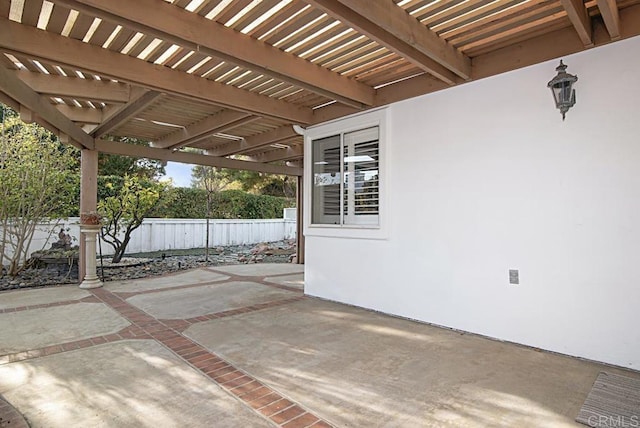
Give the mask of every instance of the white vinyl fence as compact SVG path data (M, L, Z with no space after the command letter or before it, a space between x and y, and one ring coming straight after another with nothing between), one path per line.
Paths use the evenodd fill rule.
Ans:
M144 220L142 225L132 233L131 240L126 249L127 254L143 252L177 249L204 248L206 239L206 219L163 219L153 218ZM289 218L277 219L239 220L229 220L211 219L209 227L210 235L210 247L217 246L252 244L292 239L296 239L296 227L295 212L293 217L290 212L284 214ZM29 250L29 254L40 249L49 249L52 242L58 241L58 233L61 227L74 239L72 245L77 245L79 236L79 218L70 218L61 222L57 226L55 221L39 225L35 234ZM102 253L106 255L113 254L113 249L107 242L102 242Z

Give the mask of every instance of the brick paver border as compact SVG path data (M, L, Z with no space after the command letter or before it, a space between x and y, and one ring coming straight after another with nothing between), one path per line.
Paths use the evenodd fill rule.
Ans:
M116 333L103 335L12 354L0 356L0 365L118 341L130 339L151 339L156 340L256 412L278 426L289 428L315 428L332 427L329 423L271 388L181 333L192 324L279 306L306 299L303 295L185 319L159 320L130 304L125 299L138 294L145 294L150 291L130 292L112 292L103 288L89 290L93 295L82 299L5 309L1 313L15 312L41 308L67 305L83 302L103 303L113 309L132 324ZM207 270L231 277L226 280L183 285L161 289L161 291L237 281L251 281L267 286L300 293L300 289L265 282L263 277L232 275L211 269ZM0 398L0 428L4 428L1 421L14 417L5 411L18 412L9 405L3 407ZM23 427L12 423L12 427Z

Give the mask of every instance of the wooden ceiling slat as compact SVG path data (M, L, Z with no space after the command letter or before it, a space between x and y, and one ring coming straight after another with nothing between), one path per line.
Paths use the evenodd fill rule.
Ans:
M109 50L114 51L121 52L124 48L134 36L136 32L132 30L124 28L121 29L117 35L113 40L108 47Z
M330 40L334 38L347 31L347 27L343 26L342 24L338 24L329 30L326 31L290 50L289 49L289 53L300 56L307 51L316 50L317 47L325 45L331 43ZM308 55L304 56L308 58Z
M229 27L238 31L242 30L252 23L254 22L274 7L281 1L279 0L264 0L239 19Z
M471 0L466 2L463 2L447 10L440 14L430 16L422 20L421 23L431 29L431 28L449 20L466 14L491 4L494 0Z
M242 88L249 91L254 91L265 84L270 81L274 81L274 79L268 76L262 76L261 78L257 79L244 87Z
M401 79L416 75L420 70L410 63L405 61L403 62L399 62L392 66L384 70L378 70L377 72L371 73L365 78L362 81L374 87L386 84Z
M207 63L207 75L206 78L210 80L216 80L232 70L237 67L236 65L222 62L219 60L211 64ZM210 72L208 70L212 70L210 69L216 67L214 71Z
M263 41L271 45L273 45L282 40L289 37L300 29L314 20L320 17L323 13L315 9L309 8L290 21L285 24L267 37Z
M201 16L205 16L215 8L223 0L205 0L194 12ZM212 18L215 19L215 17Z
M55 75L59 74L56 68L50 64L49 64L45 62L40 62L40 63L44 69L45 68L49 74Z
M352 70L360 70L367 67L379 59L386 57L389 53L386 49L379 48L376 50L359 56L339 67L335 67L334 71L341 73L347 73Z
M338 49L342 46L353 43L360 38L364 38L364 37L352 30L350 30L342 35L331 42L323 46L319 46L311 50L302 57L304 57L315 63L325 59L334 49Z
M26 25L33 26L35 27L37 25L43 3L43 0L25 0L23 9L22 18L21 22Z
M563 22L563 26L569 26L571 24L564 10L560 10L552 15L545 16L537 20L528 22L525 24L513 27L508 30L499 32L488 37L466 44L461 47L462 50L468 49L469 50L494 43L509 40L522 34L526 34L539 29L544 26L554 26Z
M344 57L348 57L353 51L368 48L376 48L377 44L369 39L364 37L362 38L357 38L349 41L340 46L336 47L331 51L323 56L313 60L314 63L324 67L330 68L329 64L340 64L339 60Z
M89 43L98 46L102 46L108 39L116 28L116 25L103 20L98 26L96 30L90 38Z
M61 33L68 18L70 11L70 9L62 5L54 4L54 6L47 25L46 29L51 32L59 34Z
M130 56L137 57L154 39L155 38L147 35L144 35L135 45L129 52L128 55Z
M196 65L203 60L209 56L204 54L199 53L195 53L192 55L177 66L176 69L182 71L187 71Z
M277 45L281 50L286 50L310 37L336 21L336 20L330 17L326 16L299 32L282 43ZM307 42L307 45L315 43L314 39Z
M245 84L257 78L259 78L260 74L252 71L250 71L250 72L234 81L232 85L236 87L240 87Z
M530 39L547 34L549 30L554 31L565 29L571 25L568 19L561 19L554 23L552 23L544 28L535 28L528 31L524 31L521 33L512 37L499 40L493 43L482 45L469 50L474 57L486 54Z
M283 82L278 82L278 84L269 87L261 90L260 92L262 95L271 96L276 93L280 91L290 87L289 85Z
M277 27L308 6L300 0L295 0L281 9L278 13L273 15L248 33L247 34L255 38L259 39L263 37L273 29Z
M30 71L39 73L41 72L39 68L28 58L23 56L20 56L16 55L15 57Z
M252 0L235 0L226 7L215 19L218 22L224 25L228 21L238 14L250 4L251 4Z
M234 70L233 71L233 66L232 69L224 73L220 73L220 77L225 76L221 79L217 81L228 84L230 81L246 72L246 69L245 69L238 67ZM219 69L215 70L218 71Z
M450 1L437 1L431 2L431 4L415 13L410 14L420 21L427 19L448 9L456 6L465 1L463 0L452 0Z
M556 0L528 0L522 2L516 6L505 8L504 10L482 17L467 25L462 24L458 27L445 31L439 33L440 37L450 42L458 36L463 36L486 28L496 24L501 21L509 19L518 19L519 16L538 9L548 7L559 6Z
M375 42L368 41L368 43L347 50L335 59L327 62L323 62L321 65L330 69L334 71L339 68L342 67L351 62L355 59L361 58L366 55L370 55L372 53L385 50L382 48Z
M77 40L83 40L92 24L94 20L94 17L84 14L80 14L76 19L73 26L69 36L70 37Z
M366 68L360 69L353 69L345 73L345 75L361 80L366 78L366 76L372 73L376 73L378 70L390 67L392 63L393 64L400 62L406 62L405 60L397 55L392 53L388 53L388 54L368 63Z
M168 67L172 67L180 61L187 55L191 52L190 50L180 47L179 47L174 54L173 54L168 58L164 61L163 65L167 66Z
M14 70L17 69L15 64L3 53L0 52L0 66L4 66L2 67L7 68Z
M0 1L0 17L6 18L8 19L10 11L10 2L8 1Z
M146 59L149 62L155 62L167 49L171 47L171 43L169 43L164 41L160 43Z
M173 5L183 8L184 8L192 1L190 0L175 0L173 3Z
M463 29L468 25L473 25L484 18L488 17L497 13L501 10L513 7L517 7L518 4L525 2L529 3L533 0L500 0L488 3L486 6L478 8L473 11L449 20L440 24L432 26L432 30L442 38L443 34L457 29ZM543 0L535 0L539 2Z

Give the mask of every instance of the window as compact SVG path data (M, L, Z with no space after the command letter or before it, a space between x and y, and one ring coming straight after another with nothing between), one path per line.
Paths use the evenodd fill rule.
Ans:
M368 128L325 137L312 141L313 186L312 191L312 224L379 226L379 126Z

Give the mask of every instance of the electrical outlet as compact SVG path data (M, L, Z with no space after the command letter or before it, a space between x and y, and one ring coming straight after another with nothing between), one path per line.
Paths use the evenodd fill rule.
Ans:
M513 285L518 285L519 283L519 270L514 269L510 269L509 272L509 283Z

